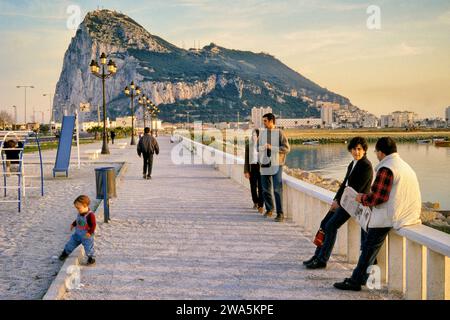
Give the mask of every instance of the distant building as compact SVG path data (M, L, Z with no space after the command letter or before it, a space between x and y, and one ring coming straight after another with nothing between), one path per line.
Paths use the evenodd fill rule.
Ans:
M413 126L416 121L417 121L418 117L416 113L408 111L396 111L388 115L382 115L381 118L381 127L384 128L388 127L389 128L395 127L396 128L400 128Z
M318 118L301 118L299 119L277 119L276 121L276 125L277 127L290 128L313 127L321 127L322 125L322 119Z
M253 107L251 111L251 120L255 128L263 128L263 123L262 118L264 114L268 113L272 113L272 108L270 107Z
M377 117L368 114L364 116L362 122L362 127L367 128L374 128L378 127L378 121Z
M331 104L323 104L321 107L321 120L325 126L331 126L331 125L333 122L333 110L334 106Z
M390 115L381 115L380 120L380 127L383 128L388 128L393 126L392 123L392 116Z
M417 120L418 116L416 113L407 111L396 111L392 113L393 123L393 127L406 127L414 125L414 122Z

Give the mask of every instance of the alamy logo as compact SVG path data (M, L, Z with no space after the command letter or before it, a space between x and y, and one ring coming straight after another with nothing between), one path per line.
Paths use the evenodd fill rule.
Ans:
M381 9L379 6L375 5L371 5L367 8L366 12L369 16L366 21L366 25L369 30L380 30L381 28Z
M253 130L229 129L223 131L216 129L202 129L202 122L195 122L195 124L193 132L186 130L177 130L173 133L174 139L181 141L172 148L171 153L171 157L172 163L177 165L186 164L205 164L209 165L230 164L239 164L244 158L244 150L248 150L251 163L255 162L261 164L261 175L273 175L277 173L279 169L280 159L280 130L260 130L259 138L255 137Z
M368 267L367 272L369 275L369 277L366 283L367 288L371 290L375 290L373 289L380 290L381 288L381 270L379 266L375 265L372 265Z
M67 8L66 13L70 15L67 19L66 23L66 27L70 30L77 30L77 29L81 22L81 10L80 6L76 5L69 5Z
M82 285L81 284L80 267L75 265L72 265L67 268L66 273L70 276L66 278L65 283L67 289L69 290L80 289Z

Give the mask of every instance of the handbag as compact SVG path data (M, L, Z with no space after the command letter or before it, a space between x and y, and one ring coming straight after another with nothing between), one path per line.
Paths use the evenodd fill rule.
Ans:
M316 234L314 239L313 242L317 247L322 247L325 235L325 233L322 228L319 228L319 229Z

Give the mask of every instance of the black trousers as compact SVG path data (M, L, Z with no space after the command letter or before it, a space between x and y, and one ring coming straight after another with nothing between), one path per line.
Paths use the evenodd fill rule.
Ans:
M262 184L261 176L259 168L259 164L257 168L253 166L255 165L251 164L250 181L250 186L253 203L258 205L258 207L263 207L264 203Z
M386 237L391 229L389 226L385 228L369 228L364 240L361 253L359 258L358 263L352 274L351 278L356 282L362 285L365 285L369 276L367 272L368 267L374 264L378 254L384 242Z
M152 171L153 159L153 153L143 153L143 175L146 175L151 176Z

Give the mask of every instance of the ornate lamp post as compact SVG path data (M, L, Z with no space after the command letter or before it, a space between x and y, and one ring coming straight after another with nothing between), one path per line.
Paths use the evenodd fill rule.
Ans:
M140 97L138 101L140 105L142 105L143 113L143 117L144 129L146 126L146 120L148 107L147 107L150 100L144 95L141 97Z
M107 58L105 53L102 53L100 57L101 73L100 72L100 67L96 61L92 59L90 66L91 73L98 78L102 79L103 105L103 138L102 149L101 154L110 154L107 142L106 123L106 108L105 85L105 80L110 77L116 74L117 70L116 64L111 60L107 63ZM105 69L106 63L107 67L108 73L106 73Z
M124 92L127 96L130 96L131 102L132 122L132 127L131 140L130 145L134 145L136 144L135 140L134 127L134 100L135 96L139 96L141 93L141 91L139 87L135 86L134 82L133 81L130 83L130 87L125 87Z
M160 111L158 107L156 106L151 102L150 103L150 107L151 123L151 130L153 133L153 119L155 119L155 131L157 137L158 135L158 129L157 124L158 118L157 116Z

